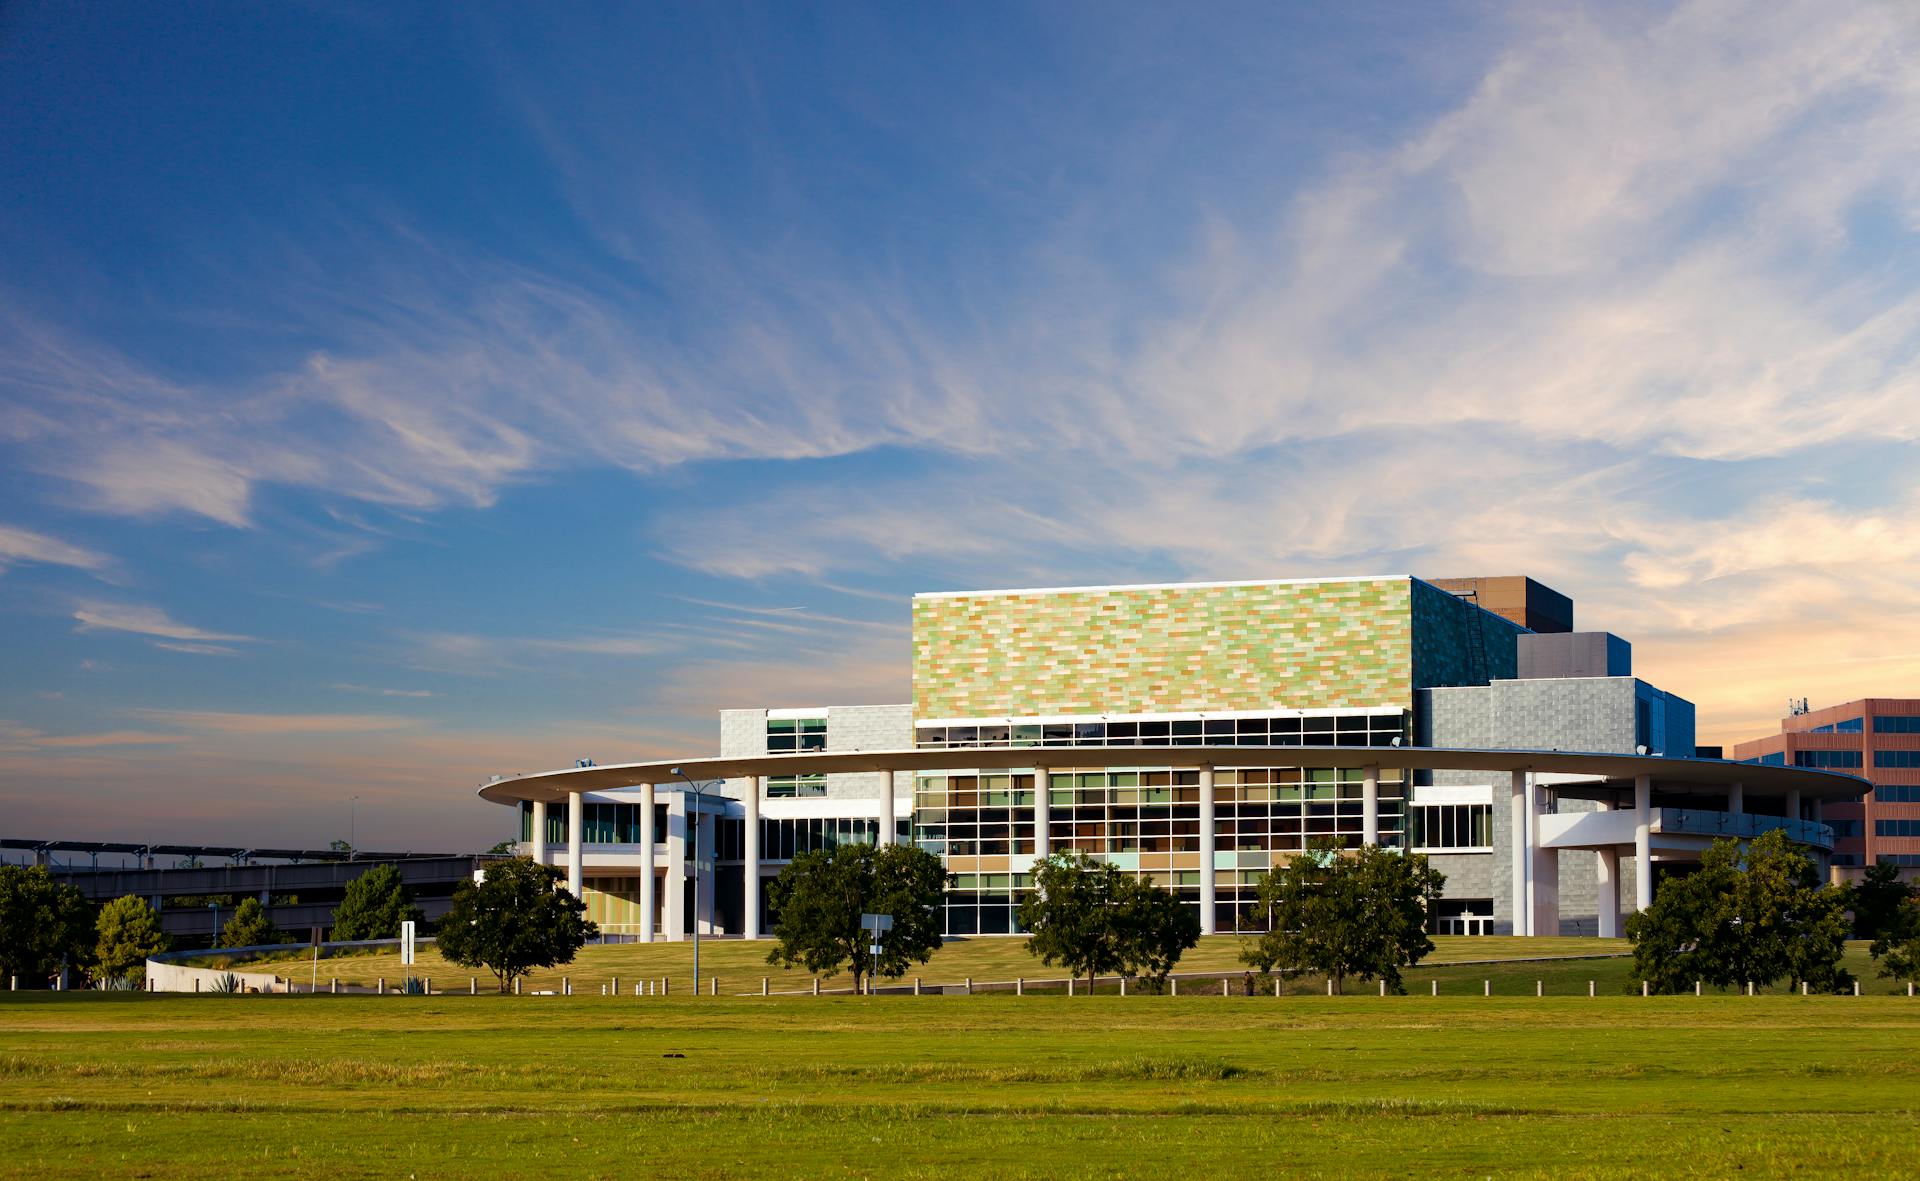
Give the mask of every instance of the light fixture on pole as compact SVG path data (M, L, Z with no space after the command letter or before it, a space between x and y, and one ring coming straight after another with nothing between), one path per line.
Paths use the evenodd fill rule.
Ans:
M699 996L700 982L699 951L700 941L700 873L699 806L703 798L704 788L691 779L681 768L676 766L670 769L670 773L684 779L694 796L694 805L689 811L692 829L691 845L694 865L693 888L694 909L692 938L693 948L693 988L695 997Z

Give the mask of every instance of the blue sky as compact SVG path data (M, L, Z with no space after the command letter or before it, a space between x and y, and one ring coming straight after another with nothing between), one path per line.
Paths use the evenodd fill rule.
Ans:
M1915 436L1920 427L1920 14L1904 3L1726 3L1048 6L633 6L592 13L470 4L398 15L384 4L8 6L0 25L0 794L10 835L322 842L344 832L350 795L364 836L415 849L491 842L505 818L466 794L485 774L712 748L718 707L906 699L908 594L924 589L1351 573L1532 573L1575 597L1581 623L1626 634L1644 675L1699 702L1706 741L1757 735L1793 697L1920 694Z

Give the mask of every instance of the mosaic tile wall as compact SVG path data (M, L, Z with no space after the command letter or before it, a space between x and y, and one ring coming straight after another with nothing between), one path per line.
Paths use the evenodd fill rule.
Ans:
M915 718L1387 706L1411 707L1414 663L1410 579L1368 580L918 597L913 604Z

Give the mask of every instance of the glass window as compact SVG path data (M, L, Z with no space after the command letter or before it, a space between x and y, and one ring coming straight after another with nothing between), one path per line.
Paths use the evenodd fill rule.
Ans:
M1875 750L1874 755L1874 767L1879 768L1920 768L1920 751L1905 751Z
M1875 821L1875 834L1881 837L1920 837L1920 819L1883 819Z
M1920 716L1912 715L1884 715L1874 717L1873 729L1875 733L1920 734Z
M1794 752L1794 765L1798 767L1828 769L1858 769L1864 765L1861 751L1831 750L1810 750Z
M1920 803L1920 786L1902 785L1882 785L1874 788L1872 795L1876 802L1889 803ZM1901 764L1905 766L1912 766L1916 764Z

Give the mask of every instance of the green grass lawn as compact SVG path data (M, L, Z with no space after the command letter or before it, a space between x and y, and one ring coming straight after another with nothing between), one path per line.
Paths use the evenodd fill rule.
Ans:
M0 994L0 1177L665 1177L1552 1176L1886 1176L1913 1172L1920 1148L1920 1001L1897 997L1584 997L1585 965L1578 995L1481 997L1463 986L1441 997L1048 996L753 998L157 996L134 994Z

